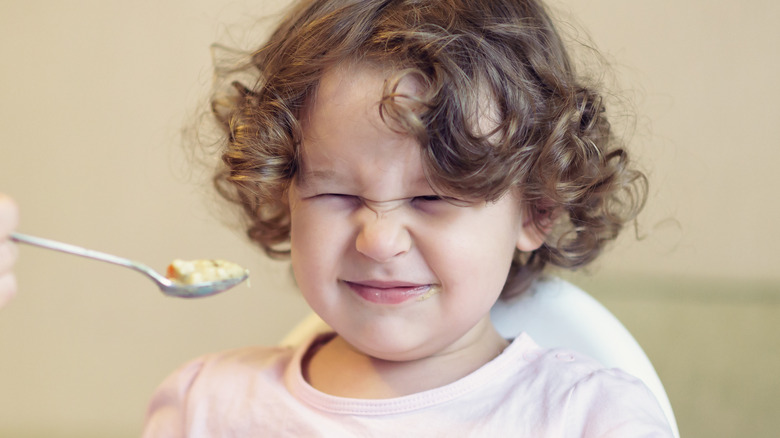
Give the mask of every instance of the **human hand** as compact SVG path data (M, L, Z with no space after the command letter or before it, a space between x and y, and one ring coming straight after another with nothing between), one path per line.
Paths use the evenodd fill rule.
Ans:
M18 252L16 245L10 239L10 234L16 227L18 223L18 208L12 198L0 193L0 308L16 294L16 280L12 268L17 258Z

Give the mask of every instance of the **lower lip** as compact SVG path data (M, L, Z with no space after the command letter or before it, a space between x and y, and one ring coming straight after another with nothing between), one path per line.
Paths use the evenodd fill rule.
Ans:
M419 299L427 294L432 286L426 285L403 287L388 287L388 288L369 286L357 283L346 282L350 289L366 301L378 304L400 304L411 300L415 300Z

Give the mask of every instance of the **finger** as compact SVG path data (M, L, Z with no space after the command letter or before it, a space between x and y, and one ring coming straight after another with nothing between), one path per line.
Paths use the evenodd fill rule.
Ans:
M19 252L17 245L10 241L0 242L0 275L6 274L11 272L13 266L16 262L18 258Z
M0 275L0 307L2 307L16 295L17 289L16 279L14 275L10 273L4 275Z
M18 207L13 199L4 194L0 193L0 237L4 237L17 227L19 219Z

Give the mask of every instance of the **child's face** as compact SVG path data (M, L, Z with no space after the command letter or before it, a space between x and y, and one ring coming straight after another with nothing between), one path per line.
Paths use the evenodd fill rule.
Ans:
M478 340L490 325L488 314L504 285L515 249L534 250L542 241L530 226L524 228L519 199L511 193L492 203L453 204L437 198L424 176L420 147L413 138L391 131L380 118L377 108L385 78L382 71L364 67L349 67L326 72L303 120L302 170L289 192L292 222L291 243L293 267L299 287L311 307L352 346L373 357L391 360L410 360L434 355ZM407 92L415 92L412 80L400 85Z

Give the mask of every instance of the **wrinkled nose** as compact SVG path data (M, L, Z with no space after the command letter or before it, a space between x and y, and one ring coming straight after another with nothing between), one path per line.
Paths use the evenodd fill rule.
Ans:
M410 250L412 242L411 237L399 214L391 212L377 212L365 207L361 217L360 229L356 241L356 248L362 254L378 262L385 262Z

